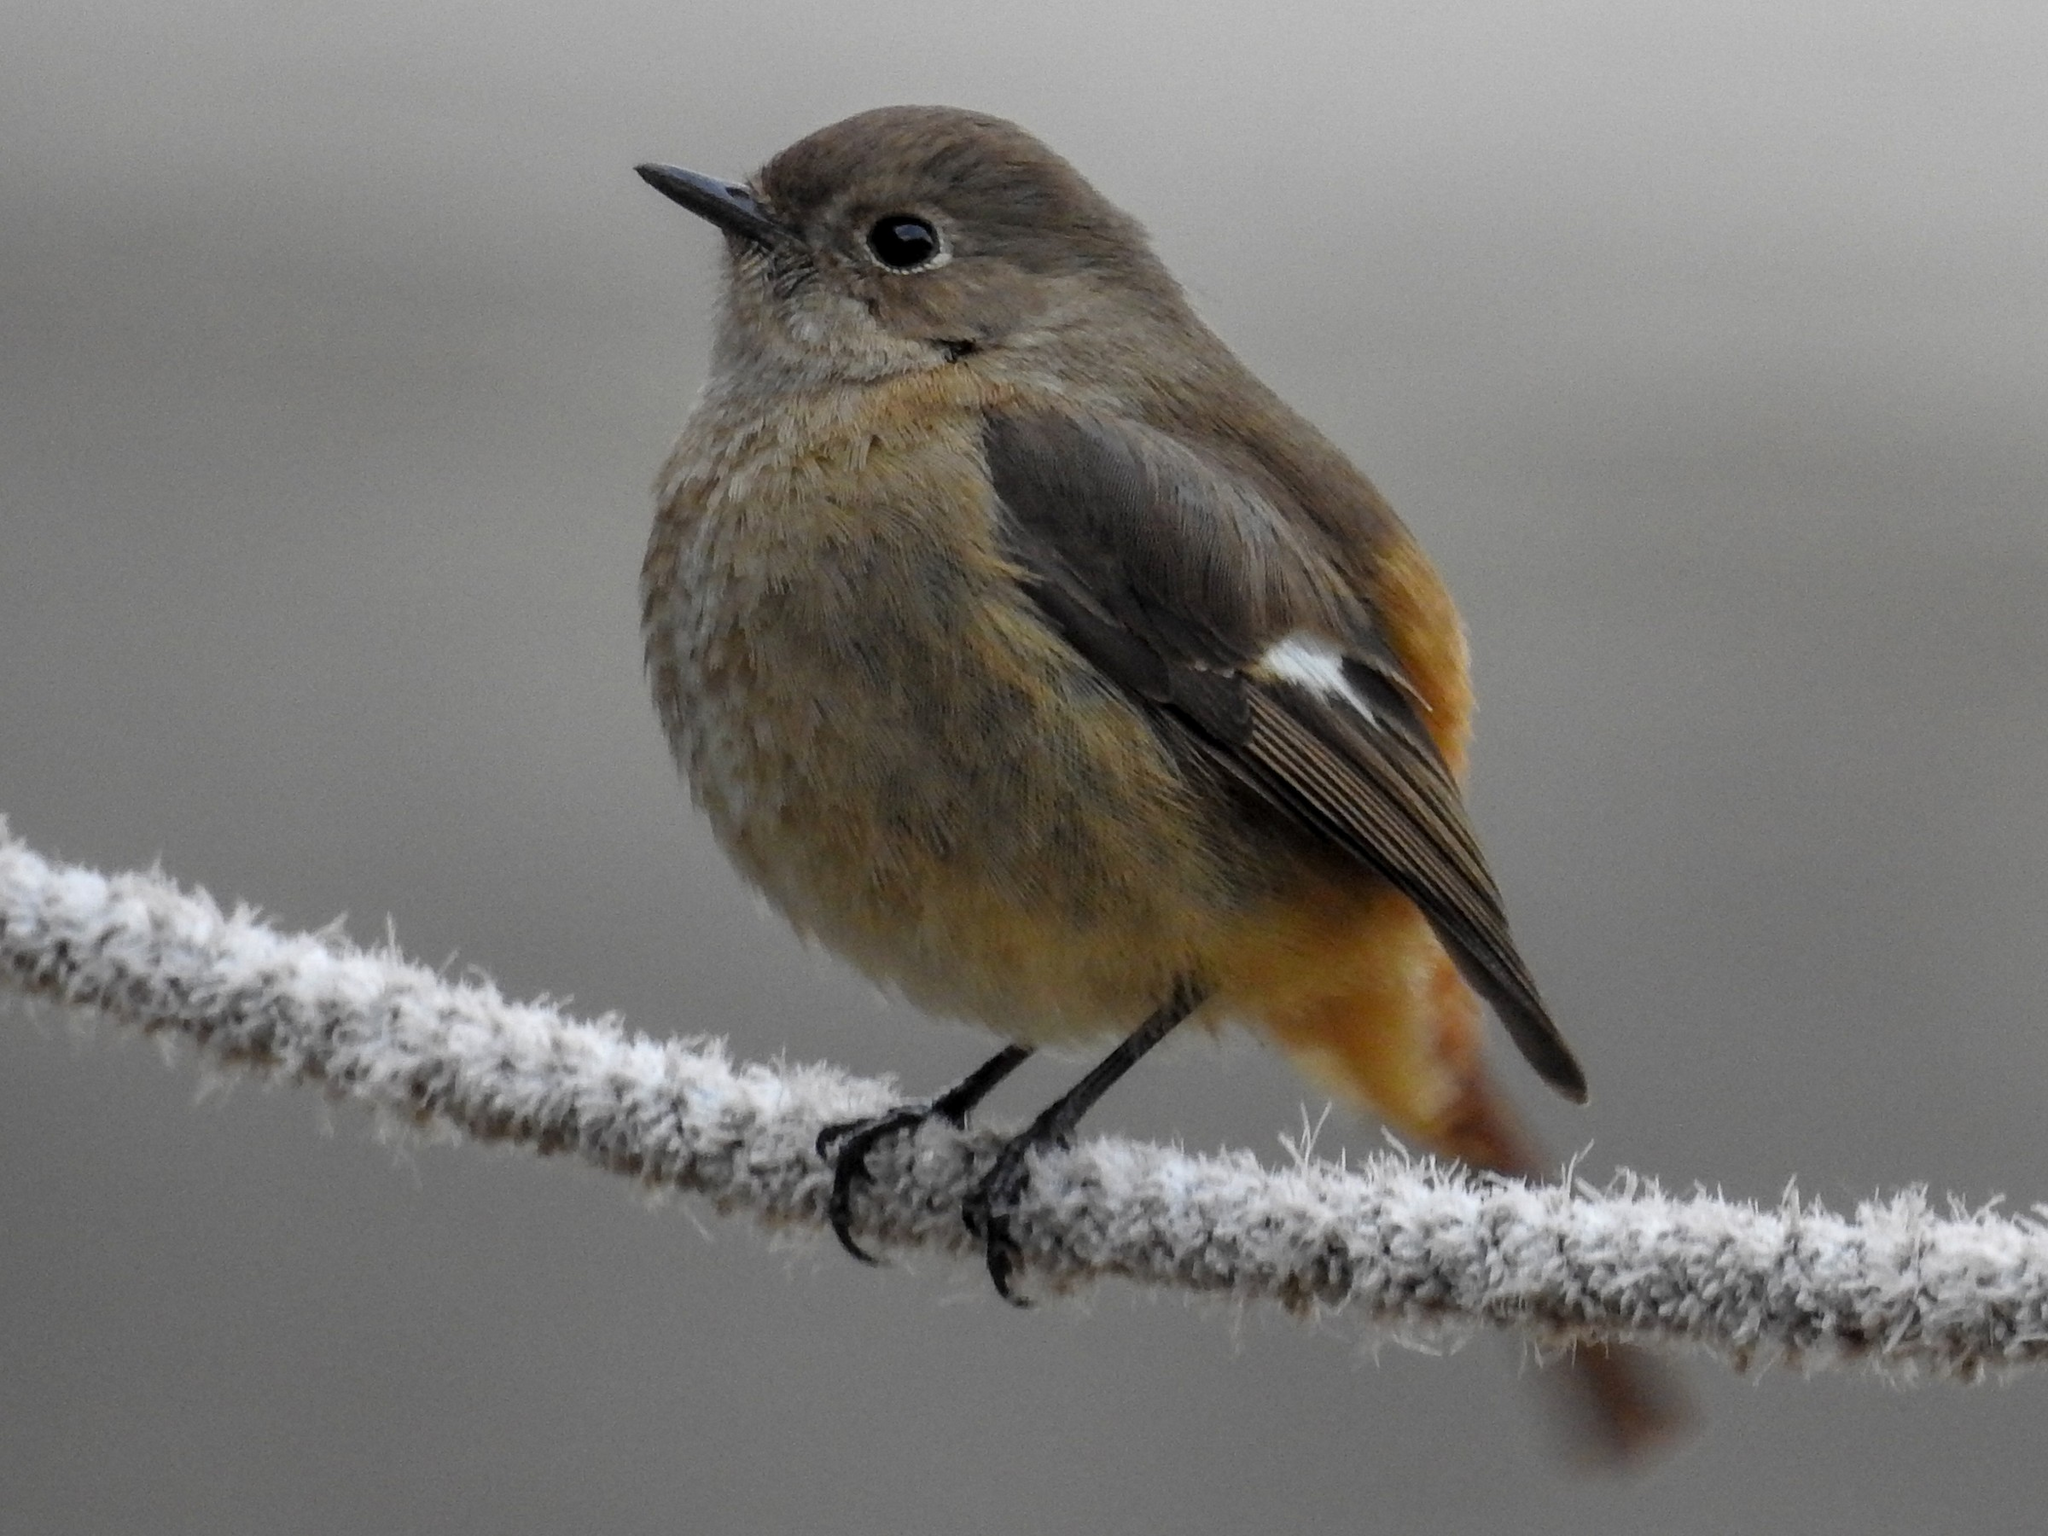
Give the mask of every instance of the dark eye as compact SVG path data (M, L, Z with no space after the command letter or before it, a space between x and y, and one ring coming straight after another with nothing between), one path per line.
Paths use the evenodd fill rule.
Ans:
M911 271L933 263L942 253L943 247L937 231L927 219L909 214L891 214L880 219L868 230L867 243L875 258L884 266L897 271Z

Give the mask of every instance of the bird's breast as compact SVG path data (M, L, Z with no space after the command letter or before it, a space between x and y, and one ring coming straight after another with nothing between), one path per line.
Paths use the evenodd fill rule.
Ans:
M649 662L662 720L695 796L734 863L799 927L929 1008L981 1019L1024 1039L1130 1028L1194 962L1221 915L1246 899L1216 788L1193 776L1150 721L1043 624L1000 556L977 419L964 412L873 410L749 434L713 417L686 432L643 575Z

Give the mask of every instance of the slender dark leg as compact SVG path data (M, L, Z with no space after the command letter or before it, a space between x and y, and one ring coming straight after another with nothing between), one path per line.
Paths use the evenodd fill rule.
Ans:
M905 1104L876 1117L833 1124L822 1129L815 1144L819 1156L834 1163L834 1180L828 1208L829 1223L842 1246L857 1259L870 1264L878 1262L855 1242L850 1234L853 1188L871 1177L866 1164L867 1155L882 1139L916 1128L933 1116L959 1128L969 1112L1032 1053L1031 1048L1013 1044L1002 1049L958 1084L927 1103Z
M985 1244L987 1268L1000 1295L1018 1307L1029 1303L1011 1293L1010 1277L1021 1250L1011 1231L1011 1212L1029 1180L1027 1160L1031 1154L1051 1146L1065 1147L1082 1116L1132 1066L1201 1004L1204 992L1196 985L1183 981L1172 997L1065 1095L1043 1111L1025 1132L1009 1142L963 1208L963 1216L968 1229Z

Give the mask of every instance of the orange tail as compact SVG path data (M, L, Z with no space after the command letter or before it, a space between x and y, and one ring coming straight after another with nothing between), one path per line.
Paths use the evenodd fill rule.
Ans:
M1482 1017L1477 1002L1420 914L1404 900L1387 892L1359 922L1353 909L1341 956L1326 953L1294 969L1286 983L1273 976L1248 1003L1296 1063L1320 1082L1377 1113L1395 1132L1475 1167L1533 1180L1548 1178L1546 1163L1488 1080L1480 1055ZM1570 1387L1577 1442L1589 1459L1611 1464L1637 1461L1678 1439L1693 1417L1675 1374L1645 1351L1626 1345L1585 1344L1544 1373ZM1306 992L1304 977L1321 979L1320 996ZM1333 978L1349 983L1334 995L1326 989Z
M1647 1352L1630 1344L1582 1343L1546 1371L1546 1379L1559 1380L1568 1388L1565 1413L1573 1422L1573 1447L1589 1462L1618 1466L1641 1462L1680 1439L1694 1420L1688 1398L1672 1369ZM1435 1129L1414 1128L1412 1133L1429 1142L1433 1149L1479 1167L1539 1182L1549 1176L1540 1155L1475 1063L1449 1116Z

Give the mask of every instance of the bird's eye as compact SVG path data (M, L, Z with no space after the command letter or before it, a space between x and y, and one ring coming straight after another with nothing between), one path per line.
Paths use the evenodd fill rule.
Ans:
M928 220L911 214L890 214L876 221L867 232L867 244L877 261L887 268L901 272L913 271L935 264L945 252L938 232Z

